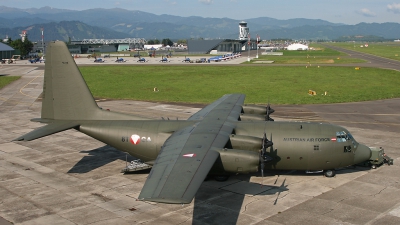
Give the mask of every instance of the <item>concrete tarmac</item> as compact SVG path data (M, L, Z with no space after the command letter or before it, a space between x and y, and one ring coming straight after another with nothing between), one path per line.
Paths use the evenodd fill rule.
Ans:
M399 140L400 126L400 99L365 102L322 105L276 106L272 117L277 120L320 121L342 125L349 129L358 142L371 146L383 147L388 154L395 159L395 165L391 166L384 165L375 170L364 167L354 167L339 169L335 178L326 178L319 174L306 174L302 171L269 171L263 179L259 174L231 176L227 182L205 181L191 204L183 205L175 205L136 201L149 171L123 175L120 171L125 165L126 154L74 130L70 130L29 142L12 142L12 140L42 125L28 120L40 117L41 102L38 98L42 91L43 81L43 67L21 66L17 65L3 66L0 70L0 74L10 76L17 75L23 77L0 90L0 223L29 224L400 224L400 176L398 162L400 158ZM115 101L99 100L99 106L110 110L149 116L155 118L185 119L201 108L187 105L177 105L132 101Z

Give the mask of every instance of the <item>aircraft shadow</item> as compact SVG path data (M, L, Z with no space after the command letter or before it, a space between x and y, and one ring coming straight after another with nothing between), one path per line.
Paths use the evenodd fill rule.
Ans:
M316 173L306 174L305 171L291 171L269 170L264 178L270 180L269 185L260 185L260 183L254 183L250 181L250 178L255 178L259 180L261 178L261 174L257 173L253 174L234 176L224 182L218 182L211 180L205 181L197 193L194 200L193 218L192 223L193 225L202 224L235 224L250 220L247 215L242 215L243 218L239 218L241 211L246 210L250 210L242 204L248 204L248 198L245 202L245 195L256 196L271 196L266 198L262 197L262 199L266 199L265 206L269 205L269 206L279 204L280 198L284 196L289 189L285 178L279 176L308 176L312 177L323 176L323 173ZM353 166L337 169L337 175L346 174L362 171L370 170L370 167ZM276 177L276 179L271 184L271 178ZM248 209L243 209L244 207ZM325 178L329 179L333 178Z
M261 185L258 183L252 183L250 179L254 174L250 175L242 175L238 178L231 178L225 182L205 181L196 195L194 201L193 218L192 223L193 225L202 224L237 224L239 221L239 217L244 203L245 203L245 195L262 196L270 195L274 200L273 204L276 205L282 192L288 191L287 185L285 183L286 179L284 179L277 177L274 185ZM247 221L245 217L243 221ZM207 184L209 182L212 184Z
M123 152L117 150L110 146L106 145L96 149L84 151L79 152L87 155L83 156L81 160L74 165L67 173L86 173L103 166L109 163L113 162L117 160L121 160L125 161L127 156L128 163L129 162L136 159L129 155Z

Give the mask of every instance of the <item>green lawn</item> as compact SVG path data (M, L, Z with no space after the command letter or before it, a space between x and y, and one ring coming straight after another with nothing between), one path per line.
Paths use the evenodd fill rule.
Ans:
M11 77L5 76L0 76L0 89L14 81L19 79L21 77L17 76L9 76Z
M396 60L400 60L400 42L394 42L372 43L368 43L368 47L360 47L361 45L365 45L365 43L357 42L339 42L337 43L329 43L329 45L332 45L348 49L371 54L379 56Z
M209 103L228 93L243 93L247 95L245 103L265 103L269 101L274 104L306 104L352 102L400 97L400 72L373 68L362 68L356 71L354 67L292 67L236 66L209 66L195 65L191 66L92 66L79 67L94 96L102 98L143 100L150 101ZM310 89L317 92L316 96L307 95ZM158 88L160 92L153 92L154 87ZM321 95L327 90L328 95Z
M253 59L249 63L261 63L264 61L274 61L274 64L309 64L313 65L318 64L335 64L358 63L362 63L366 61L364 60L352 58L347 57L346 54L337 51L323 46L319 44L312 44L308 46L314 50L302 51L288 51L286 50L277 52L283 52L283 56L275 56L261 55L261 51L258 59ZM245 62L247 65L249 62Z

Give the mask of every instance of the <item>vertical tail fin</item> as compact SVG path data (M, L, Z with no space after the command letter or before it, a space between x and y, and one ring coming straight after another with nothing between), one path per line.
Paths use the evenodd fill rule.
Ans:
M40 120L32 120L39 122L50 123L47 125L39 128L13 140L15 141L29 141L69 129L81 126L85 120L141 120L146 119L135 116L100 109L94 99L65 43L57 41L49 44L47 49L43 90L42 115Z
M60 41L56 41L49 44L47 48L46 56L43 93L42 114L42 119L71 120L71 119L78 120L90 119L100 110L95 101L78 68L65 43Z
M116 112L112 112L100 109L94 99L74 60L69 51L65 43L60 41L56 41L49 44L47 48L44 78L42 108L41 117L42 121L49 120L72 120L76 121L83 120L146 120L146 118Z

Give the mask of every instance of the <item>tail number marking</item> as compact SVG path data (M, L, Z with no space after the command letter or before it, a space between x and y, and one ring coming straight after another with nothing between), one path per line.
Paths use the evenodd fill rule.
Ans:
M140 137L139 135L135 134L134 134L129 137L121 137L121 141L124 142L129 142L134 145L137 145L141 142L151 142L151 137Z

